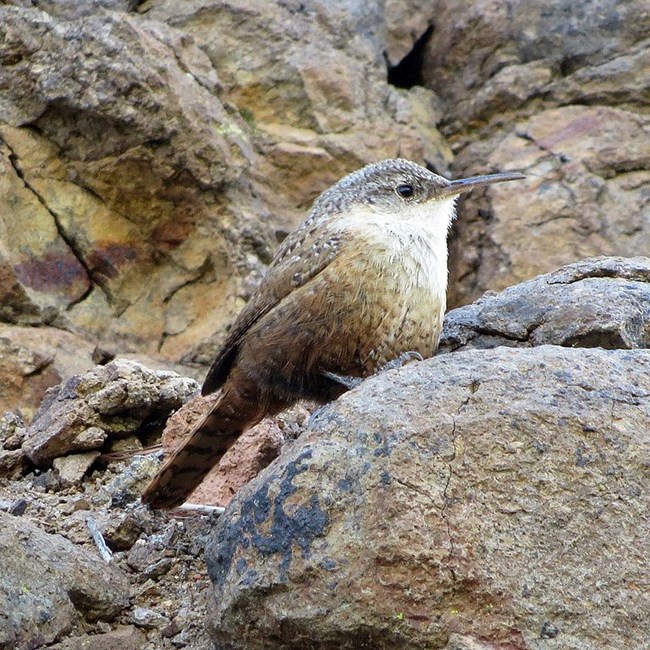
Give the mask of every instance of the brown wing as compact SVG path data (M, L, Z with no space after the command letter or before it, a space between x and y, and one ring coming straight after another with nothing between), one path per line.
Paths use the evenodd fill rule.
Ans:
M337 233L330 232L314 220L307 220L302 226L287 237L278 250L258 288L237 318L209 370L202 388L203 395L214 392L222 386L236 357L240 340L248 329L292 291L301 286L317 275L335 259L339 252L341 243Z

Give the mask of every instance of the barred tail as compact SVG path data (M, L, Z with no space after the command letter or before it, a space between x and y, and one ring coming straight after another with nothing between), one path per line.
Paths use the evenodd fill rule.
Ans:
M144 491L141 501L153 509L170 509L180 506L221 458L246 428L259 422L265 413L258 403L249 401L234 388L229 387L211 410L198 422L185 442L167 459L158 473Z

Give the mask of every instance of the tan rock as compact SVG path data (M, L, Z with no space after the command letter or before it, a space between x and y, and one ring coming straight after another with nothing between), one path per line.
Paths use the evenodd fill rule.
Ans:
M526 185L497 188L462 201L450 253L450 306L471 302L488 289L497 290L590 255L645 255L650 249L650 225L647 198L650 161L648 145L647 88L643 81L650 56L647 40L650 18L642 0L605 3L596 12L588 2L575 2L570 7L558 0L542 4L526 0L511 5L489 1L470 3L459 12L457 3L439 0L430 8L435 16L435 32L427 44L422 71L426 86L440 95L443 114L440 128L453 144L457 176L485 170L520 169L529 175Z
M23 471L27 466L27 459L25 453L20 449L11 450L0 447L0 476L7 478L15 478L21 475Z
M605 107L570 106L545 111L517 125L516 130L500 140L487 159L489 169L521 169L528 177L516 188L496 188L488 193L491 202L479 204L491 218L484 219L470 209L463 212L464 222L452 250L465 254L459 273L472 267L478 257L482 261L462 285L462 296L471 296L488 289L499 289L548 271L580 258L598 255L645 255L650 249L650 223L644 196L650 177L650 171L643 171L650 162L650 150L645 145L645 131L650 121L631 112ZM467 164L483 151L484 142L467 147L459 157L459 164ZM477 237L482 241L480 246L474 245Z
M38 191L24 176L16 150L9 143L4 129L0 129L1 142L0 147L0 203L3 207L0 224L0 287L12 308L14 319L18 322L34 322L36 313L43 319L51 320L58 310L66 308L80 299L88 291L90 284L86 270L68 243L60 237L56 215L44 204ZM26 308L26 318L17 310ZM3 311L7 312L7 306L3 306Z
M69 485L79 483L93 463L99 457L100 453L96 451L92 451L78 454L72 454L54 459L53 466L58 472L63 485Z
M56 458L74 452L95 450L102 446L107 436L118 437L127 437L137 432L153 418L162 420L172 411L181 407L198 389L196 382L168 371L153 371L133 361L115 360L105 366L97 366L83 375L75 376L56 388L50 390L34 419L26 430L23 449L32 462L38 465L47 465Z
M84 372L94 365L92 358L94 345L75 335L53 327L27 327L0 323L0 410L20 411L26 420L31 419L44 396L47 389L78 373Z
M144 634L134 626L128 625L121 625L114 630L101 634L79 636L75 637L71 637L51 646L51 650L115 650L119 648L121 650L140 650L146 645L146 638Z
M433 23L436 16L430 0L390 0L386 0L386 23L387 31L386 52L390 62L394 65L400 62L412 49L414 44L426 31L429 26Z

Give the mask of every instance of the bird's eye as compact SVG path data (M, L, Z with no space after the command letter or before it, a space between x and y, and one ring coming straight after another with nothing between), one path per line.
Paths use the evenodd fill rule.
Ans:
M399 184L395 189L396 193L401 197L406 199L407 198L411 198L414 194L414 189L413 185L409 184Z

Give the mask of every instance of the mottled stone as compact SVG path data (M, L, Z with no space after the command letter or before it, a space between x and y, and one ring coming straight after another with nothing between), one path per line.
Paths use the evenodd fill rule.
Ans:
M116 629L106 633L71 637L49 647L52 650L142 650L146 645L146 638L142 632L133 626L118 626Z
M648 200L650 151L647 145L649 96L646 77L650 56L647 39L650 17L644 0L608 0L567 2L556 0L544 3L526 0L511 4L486 1L467 4L462 11L450 0L437 0L429 7L435 18L435 29L426 46L422 71L425 85L440 94L442 111L441 130L453 143L457 176L483 171L518 170L526 173L528 180L514 188L496 187L462 201L451 247L450 306L468 303L490 289L500 289L584 257L599 255L646 255L650 247L650 212Z
M513 347L526 347L549 344L571 347L601 347L611 349L650 348L650 258L642 257L630 258L603 257L584 260L564 267L556 271L506 289L499 293L490 292L472 304L453 310L446 315L438 353L448 352L462 348L490 348L502 345Z
M315 414L305 434L277 461L238 493L215 529L206 557L216 593L210 623L215 644L231 648L443 648L537 648L542 632L548 648L635 648L646 643L650 587L643 541L650 533L650 502L645 489L650 426L650 350L573 349L546 345L534 348L459 351L376 376Z
M39 464L47 464L55 458L72 452L96 449L102 445L106 435L125 437L138 431L153 420L164 420L169 413L178 408L197 392L198 387L195 381L168 371L153 371L133 361L115 360L105 366L98 366L84 375L77 375L58 387L50 390L34 419L27 429L23 449L32 462Z
M50 644L82 623L100 620L112 621L128 604L129 589L125 576L115 568L108 565L87 550L79 548L61 536L48 534L29 521L0 512L0 555L3 559L0 580L0 648L22 650Z
M75 484L80 482L88 470L100 454L97 450L83 453L64 456L54 459L53 466L58 472L63 485Z
M0 411L8 410L20 412L26 421L31 419L49 387L58 384L75 374L84 372L93 366L92 355L94 345L75 335L52 327L30 327L0 323Z

